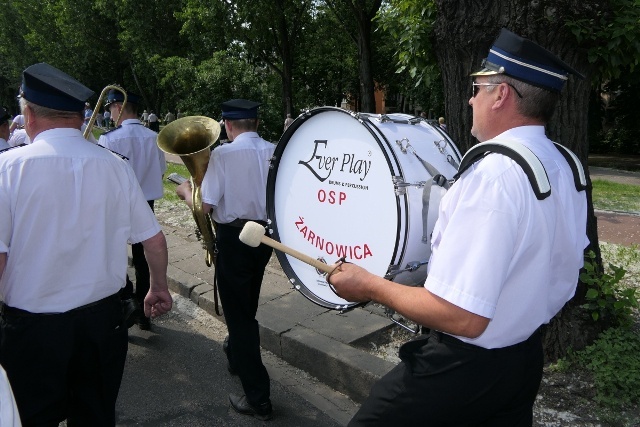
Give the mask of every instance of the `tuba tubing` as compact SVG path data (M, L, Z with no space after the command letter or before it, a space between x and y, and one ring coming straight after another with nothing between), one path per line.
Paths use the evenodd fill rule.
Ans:
M210 156L210 147L214 145L220 136L220 125L216 120L203 116L188 116L176 120L165 126L159 133L157 139L157 145L163 152L180 156L191 176L192 196L192 214L201 238L203 247L206 251L205 258L206 265L210 267L213 263L215 255L215 244L216 238L212 220L209 214L204 212L202 207L201 184L208 167Z
M108 91L112 89L119 91L123 94L124 99L122 103L123 108L127 102L127 94L125 90L121 87L116 85L108 85L102 90L98 100L96 103L89 121L83 133L83 137L88 140L90 135L95 124L96 119L99 111L102 106L105 97L108 96ZM114 123L118 123L121 115L122 115L123 109L121 109L119 115Z

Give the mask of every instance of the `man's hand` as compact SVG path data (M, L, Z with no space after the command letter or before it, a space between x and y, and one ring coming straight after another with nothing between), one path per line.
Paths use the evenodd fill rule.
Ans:
M171 310L173 301L169 291L166 289L155 291L150 289L144 300L144 312L146 317L155 318L170 311Z
M327 281L332 285L336 293L342 298L351 302L363 302L372 300L371 293L371 287L377 277L366 270L354 264L348 263L335 263L333 272L327 277Z
M178 197L182 200L189 201L191 200L192 191L191 182L188 180L181 184L176 187L176 193Z

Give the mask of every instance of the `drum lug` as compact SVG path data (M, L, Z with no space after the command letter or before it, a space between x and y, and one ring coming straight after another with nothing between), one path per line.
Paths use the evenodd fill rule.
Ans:
M394 316L396 312L392 309L385 307L384 311L386 315L392 322L410 332L414 334L417 334L420 330L420 325L416 324L414 328L412 328L404 323L400 320L395 318Z
M268 162L269 162L269 169L274 169L276 166L277 161L277 157L275 155L271 157Z
M394 187L395 195L398 196L405 195L407 192L407 188L410 187L422 188L426 185L426 181L421 181L414 183L409 183L405 182L401 176L393 176L392 180Z

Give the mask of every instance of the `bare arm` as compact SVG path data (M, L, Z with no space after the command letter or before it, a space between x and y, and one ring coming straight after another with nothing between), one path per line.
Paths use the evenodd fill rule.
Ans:
M144 308L145 316L152 317L157 317L171 310L172 306L172 298L168 290L167 277L168 254L166 240L164 235L161 231L152 237L142 242L144 249L146 259L149 266L150 278L150 289L144 301Z
M483 333L491 320L465 310L433 294L423 287L411 287L386 280L367 271L353 264L342 264L329 278L339 296L349 301L374 301L384 305L423 326L456 335L471 338L477 337Z

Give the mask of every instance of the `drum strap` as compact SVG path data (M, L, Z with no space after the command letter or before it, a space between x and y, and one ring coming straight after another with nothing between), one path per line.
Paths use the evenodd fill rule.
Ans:
M430 241L430 231L428 225L429 209L432 199L432 188L434 184L438 187L445 190L436 192L440 196L435 200L439 205L440 198L445 191L449 189L451 182L432 165L422 158L414 151L414 154L431 176L433 178L426 182L423 189L423 193L422 202L423 202L422 213L423 231L422 242L428 244Z
M478 144L470 149L464 156L461 162L458 172L454 177L456 181L471 165L480 160L490 153L499 153L511 158L521 167L527 176L534 192L539 201L548 197L551 193L551 189L548 177L545 169L538 157L528 148L521 144L510 141L492 141ZM574 182L577 191L583 191L586 187L586 180L583 167L576 155L568 149L560 144L554 143L556 147L567 161L572 171L574 178Z

